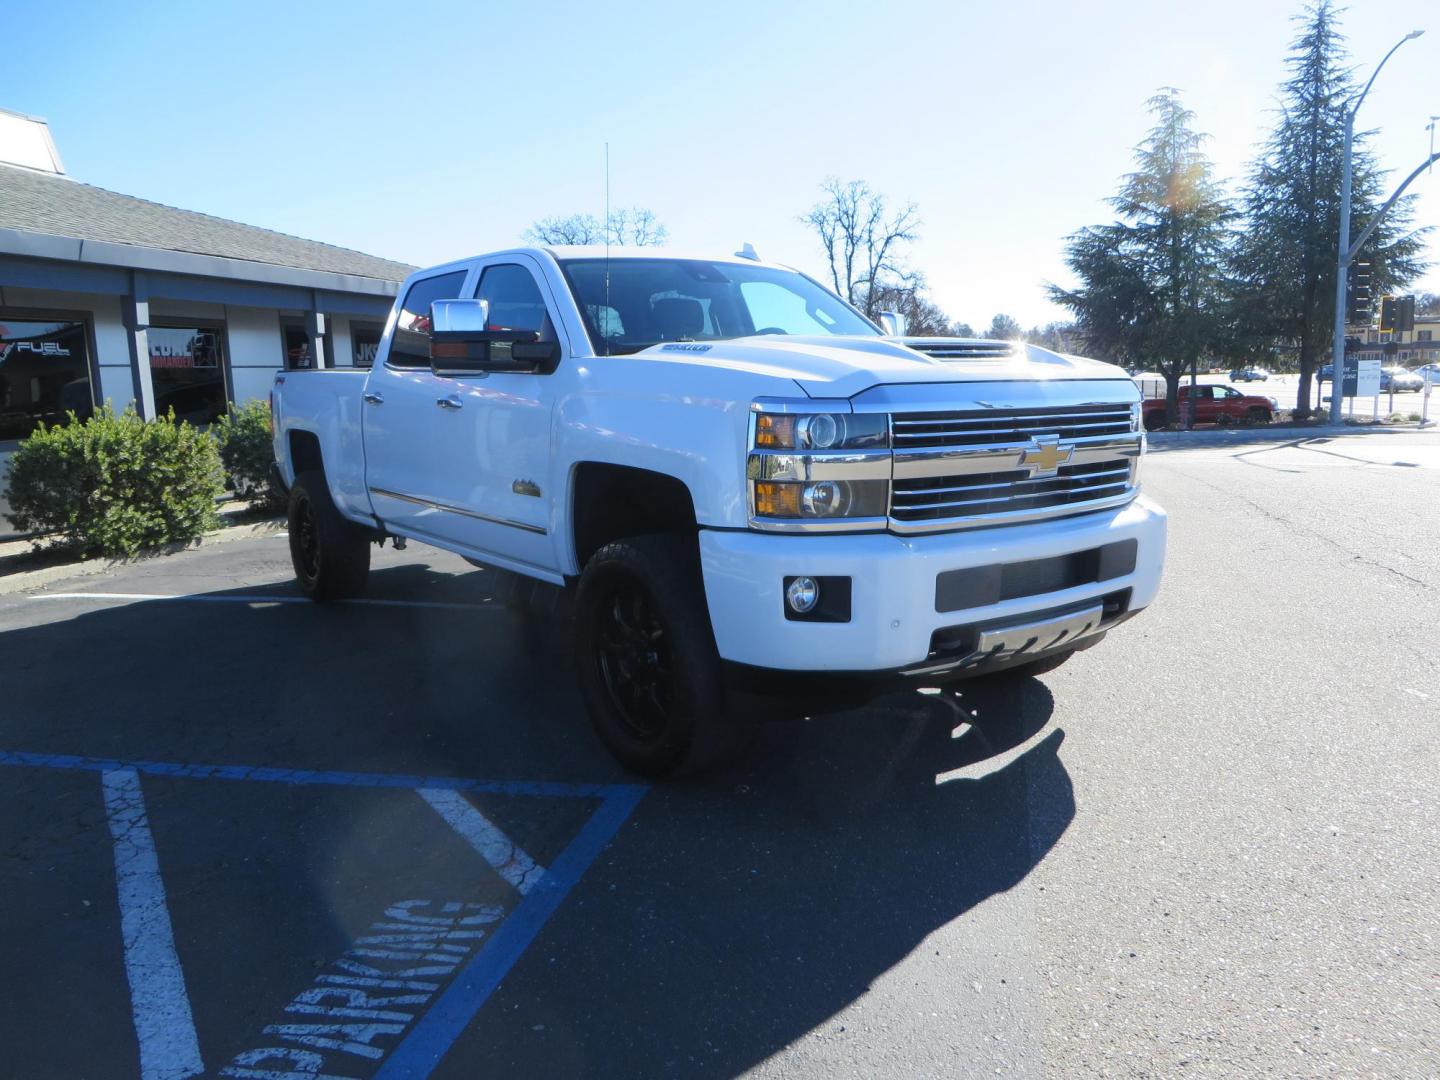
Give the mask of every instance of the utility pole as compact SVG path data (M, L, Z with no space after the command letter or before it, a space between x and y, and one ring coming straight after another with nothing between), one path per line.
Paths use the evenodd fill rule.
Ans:
M1414 30L1397 42L1384 57L1352 105L1347 107L1346 116L1337 262L1335 319L1331 371L1331 423L1339 425L1342 420L1344 373L1344 354L1346 281L1348 266L1376 226L1419 171L1406 180L1376 215L1358 241L1352 247L1349 237L1350 227L1353 165L1352 158L1355 116L1379 73L1389 59L1403 44L1422 35L1424 30ZM1429 165L1434 158L1433 152L1422 169Z

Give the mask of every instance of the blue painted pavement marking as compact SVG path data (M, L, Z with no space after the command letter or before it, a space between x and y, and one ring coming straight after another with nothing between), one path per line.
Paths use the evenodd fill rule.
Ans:
M607 797L518 907L498 927L492 937L394 1051L376 1074L375 1080L427 1077L585 872L623 825L645 792L643 787L626 785Z
M468 791L489 794L550 797L601 798L633 791L642 794L646 789L643 785L481 780L435 776L363 773L228 765L132 761L71 755L8 751L0 751L0 765L39 767L102 772L109 769L128 768L143 774L186 778L261 781L302 785L306 784L417 789L423 788Z
M144 1080L183 1080L204 1071L176 951L157 860L138 783L140 774L171 777L415 790L490 863L504 853L499 870L524 898L386 1058L376 1078L427 1077L637 806L648 789L637 784L574 784L141 761L0 750L0 765L98 772L102 775L116 856L127 964ZM502 795L599 799L601 803L548 869L538 866L458 792ZM255 1051L232 1064L228 1075L271 1078L285 1074L262 1067L263 1052ZM377 972L343 981L389 988L420 988L420 984L404 985ZM314 1051L294 1050L289 1060L309 1076L321 1067Z

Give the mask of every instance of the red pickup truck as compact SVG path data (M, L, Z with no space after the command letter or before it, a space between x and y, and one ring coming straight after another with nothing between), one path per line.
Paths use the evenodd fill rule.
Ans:
M1232 387L1221 385L1196 387L1196 423L1232 424L1239 422L1267 423L1273 420L1279 408L1275 398L1244 394ZM1163 396L1142 401L1142 413L1145 430L1155 430L1164 427L1166 420L1166 403ZM1184 420L1191 390L1187 384L1179 388L1180 420Z

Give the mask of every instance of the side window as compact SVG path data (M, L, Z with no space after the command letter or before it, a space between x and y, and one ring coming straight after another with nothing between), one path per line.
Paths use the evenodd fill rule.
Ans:
M418 280L412 284L406 295L398 315L388 358L389 363L403 367L429 367L430 306L434 300L458 298L466 276L465 270Z
M476 297L489 303L487 330L525 330L538 332L542 341L555 341L555 330L549 318L540 289L529 270L519 264L504 264L488 267L483 271Z

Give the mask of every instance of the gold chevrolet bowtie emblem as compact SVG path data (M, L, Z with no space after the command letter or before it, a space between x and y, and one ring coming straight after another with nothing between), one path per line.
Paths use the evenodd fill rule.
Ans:
M1073 457L1074 446L1060 446L1058 436L1046 435L1033 438L1031 446L1022 451L1019 461L1019 466L1030 470L1032 476L1054 476L1058 471L1059 467L1069 463Z

